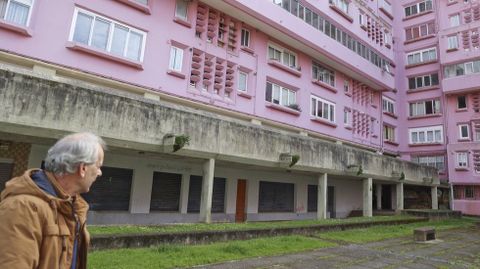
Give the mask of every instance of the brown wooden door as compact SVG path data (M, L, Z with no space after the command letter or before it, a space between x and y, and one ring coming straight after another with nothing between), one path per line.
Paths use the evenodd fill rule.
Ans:
M237 183L237 187L236 206L236 214L235 218L236 222L244 222L246 219L245 209L246 201L246 180L242 179L239 179Z

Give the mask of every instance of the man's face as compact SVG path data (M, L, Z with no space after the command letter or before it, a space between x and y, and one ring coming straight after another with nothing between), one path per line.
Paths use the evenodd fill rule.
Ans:
M80 192L78 193L85 193L89 191L92 184L96 181L97 177L101 176L102 174L101 168L103 164L104 154L104 153L103 149L99 146L97 163L92 164L84 164L83 167L82 179L80 181Z

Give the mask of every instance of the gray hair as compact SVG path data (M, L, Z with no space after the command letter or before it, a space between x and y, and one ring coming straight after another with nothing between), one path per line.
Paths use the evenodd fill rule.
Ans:
M75 173L81 163L88 164L92 164L97 163L99 146L106 151L106 144L103 139L91 133L85 132L83 133L78 133L67 135L55 143L48 151L45 161L45 170L58 175L71 174Z

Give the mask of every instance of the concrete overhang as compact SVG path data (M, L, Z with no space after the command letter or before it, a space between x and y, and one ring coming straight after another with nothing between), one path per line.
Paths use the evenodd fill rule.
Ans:
M331 46L326 46L326 41L330 41L330 38L320 32L315 30L314 34L307 36L300 36L298 32L298 28L290 26L300 22L303 29L309 27L314 31L309 25L301 21L293 15L287 17L282 20L271 16L269 12L263 12L270 9L281 9L268 1L246 0L201 0L206 4L218 10L250 25L272 37L292 47L329 66L378 91L393 90L395 87L394 77L386 72L375 66L367 73L365 68L371 65L369 61L365 59L334 41L335 45ZM356 66L352 63L352 58L365 63L363 64ZM346 53L351 55L338 55L342 50ZM337 53L333 52L335 49Z
M295 134L289 134L267 126L261 126L212 113L180 105L175 105L159 101L148 100L138 96L113 90L104 90L73 80L67 83L64 78L56 82L55 77L47 78L26 70L21 73L4 70L0 71L0 132L51 140L71 132L92 131L104 137L111 146L131 151L139 151L163 154L205 159L214 158L220 161L282 169L280 165L280 156L285 153L299 156L299 161L287 169L295 172L324 173L348 177L380 179L398 183L398 173L403 173L406 182L424 184L423 178L432 178L431 183L425 185L438 184L437 170L353 147ZM175 153L165 153L163 143L165 134L188 135L191 143Z

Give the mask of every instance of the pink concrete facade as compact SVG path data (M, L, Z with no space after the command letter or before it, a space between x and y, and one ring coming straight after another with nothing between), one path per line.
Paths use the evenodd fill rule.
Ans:
M373 0L333 0L329 1L293 0L192 0L111 0L87 1L7 0L7 6L0 6L0 51L125 83L165 95L209 105L253 119L290 127L326 138L437 167L443 178L453 185L455 195L453 206L467 214L480 214L480 74L474 62L480 60L479 38L480 8L478 1L442 0ZM459 37L455 48L453 35Z

